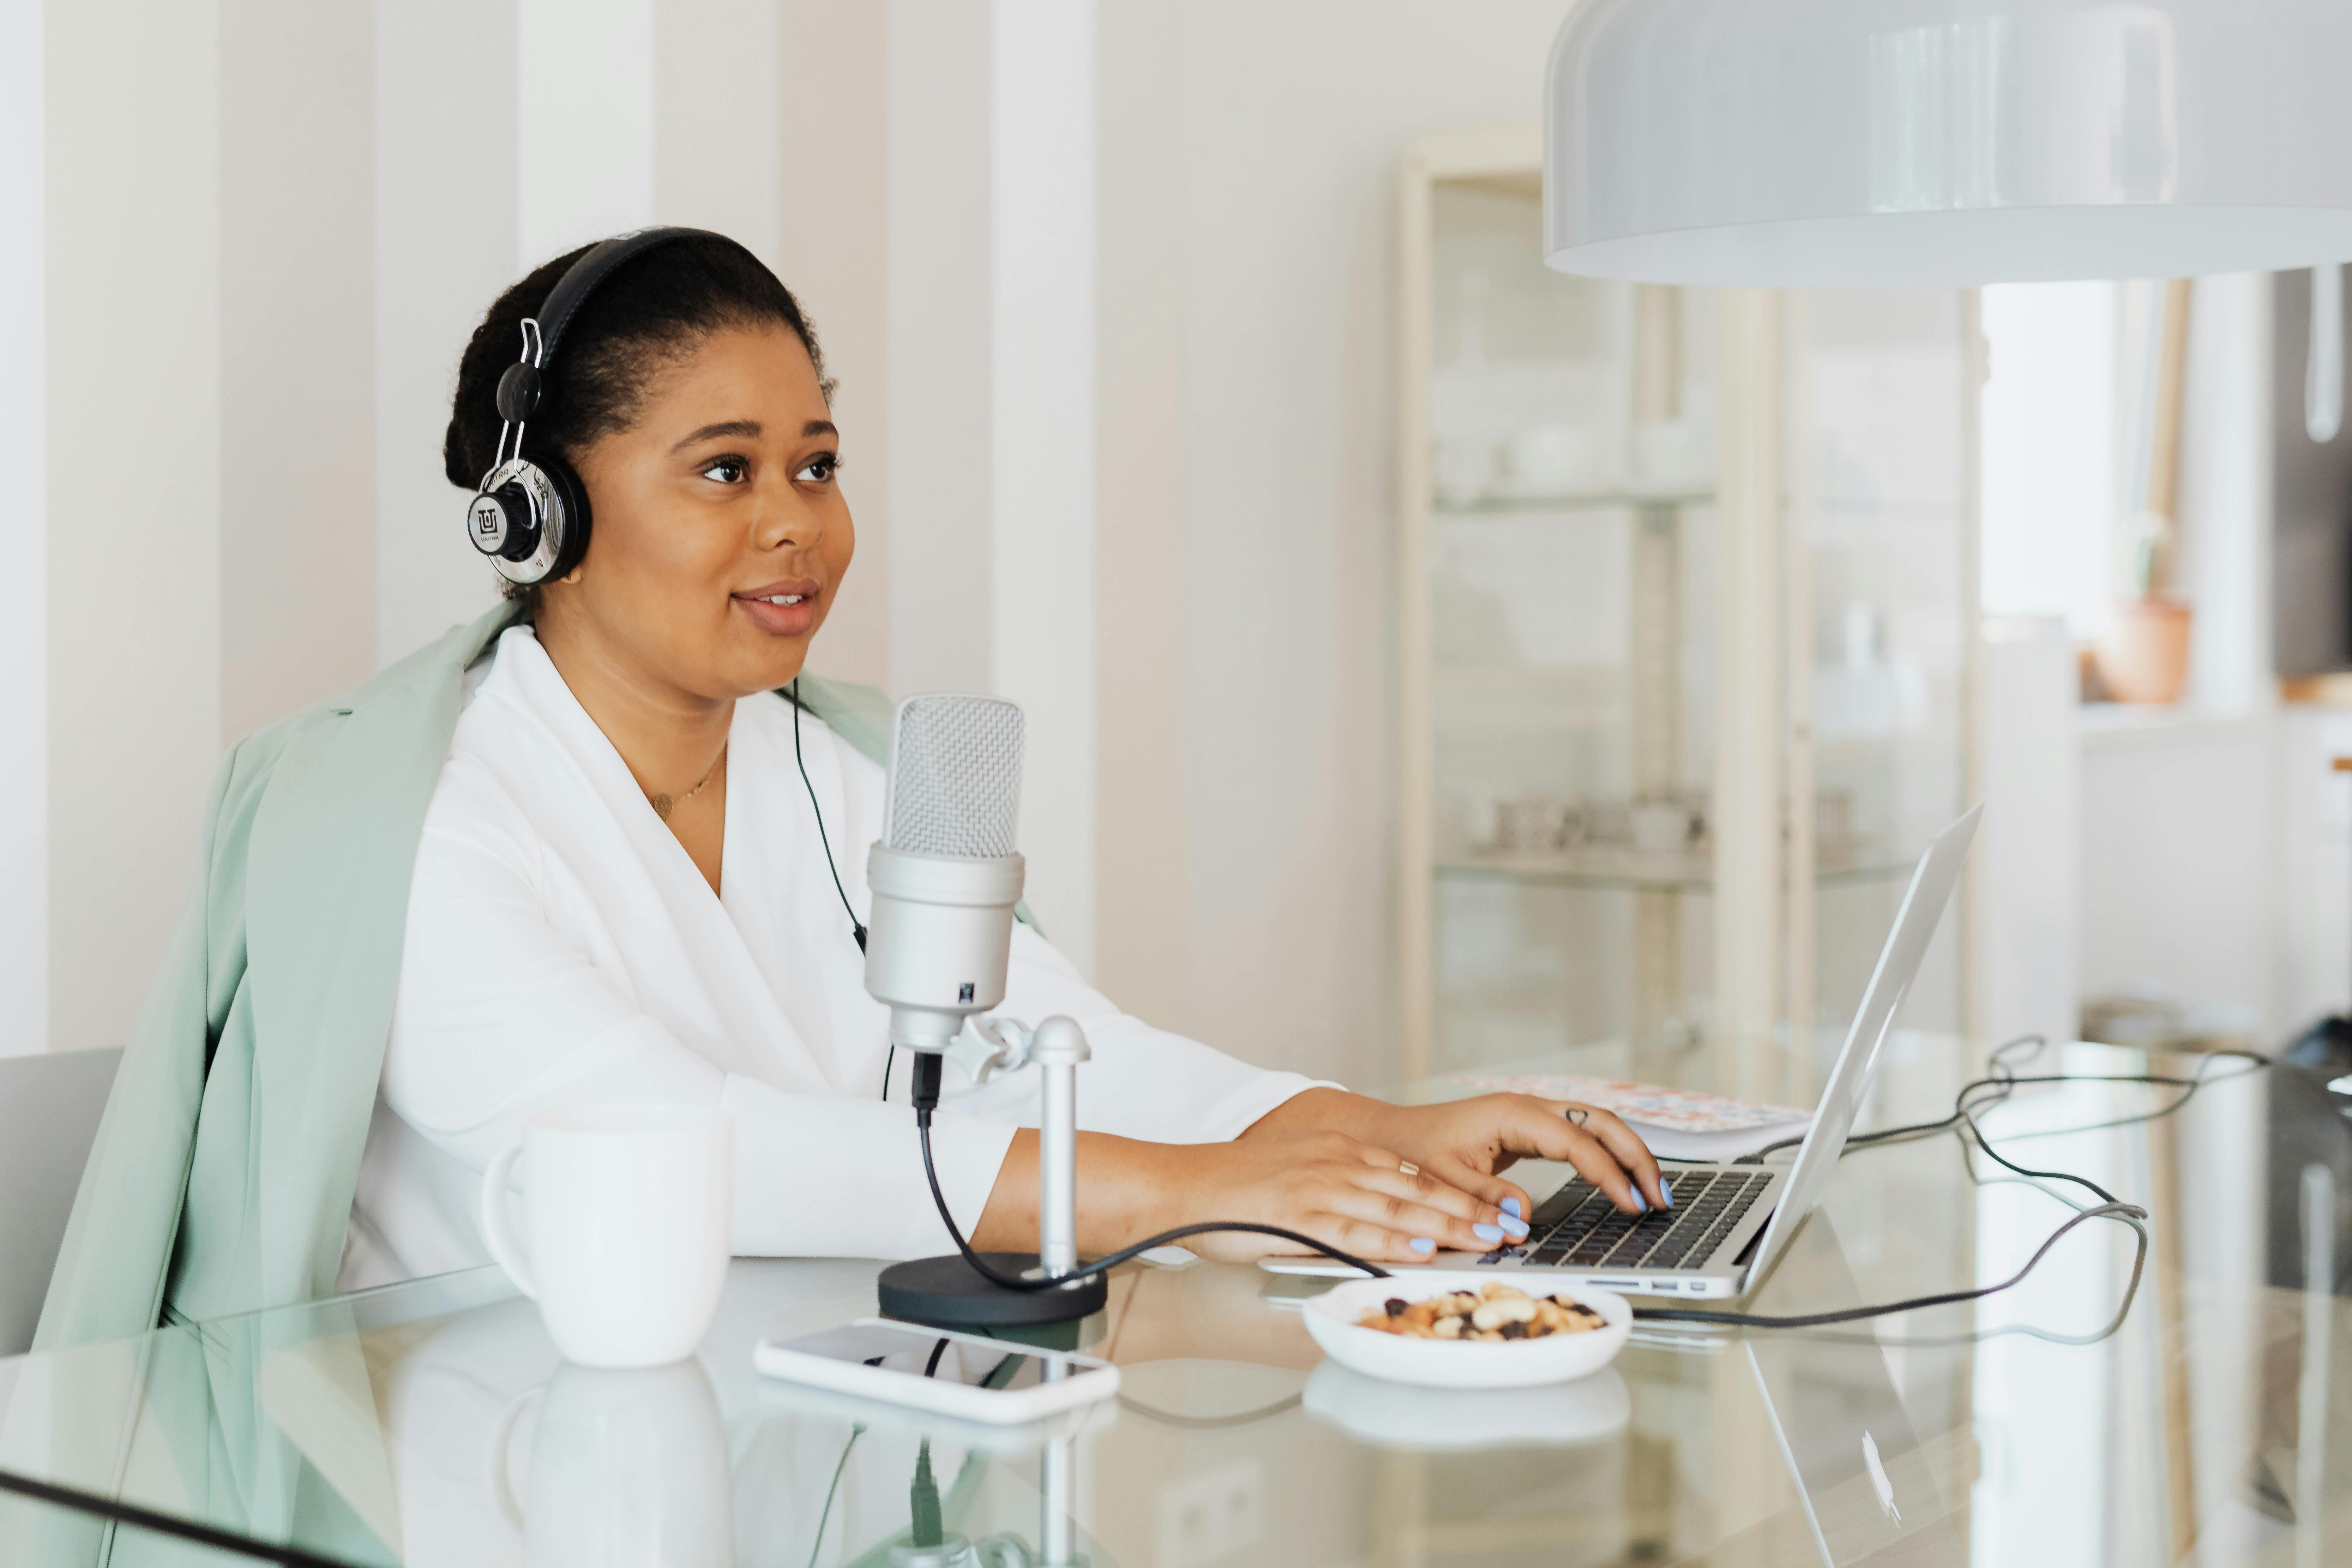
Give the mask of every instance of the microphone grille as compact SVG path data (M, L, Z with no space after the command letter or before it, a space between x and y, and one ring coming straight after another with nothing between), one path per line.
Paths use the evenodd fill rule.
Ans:
M914 853L971 858L1004 857L1014 852L1024 736L1024 718L1017 704L968 693L908 697L898 705L894 719L884 838L888 848Z

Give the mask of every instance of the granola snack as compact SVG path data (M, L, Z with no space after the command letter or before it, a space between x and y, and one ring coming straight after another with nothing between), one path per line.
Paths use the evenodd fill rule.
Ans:
M1547 1337L1552 1334L1582 1331L1605 1326L1605 1319L1585 1304L1558 1296L1537 1298L1502 1281L1489 1281L1475 1294L1466 1291L1442 1293L1412 1302L1399 1297L1365 1310L1358 1320L1359 1326L1408 1337L1492 1342Z

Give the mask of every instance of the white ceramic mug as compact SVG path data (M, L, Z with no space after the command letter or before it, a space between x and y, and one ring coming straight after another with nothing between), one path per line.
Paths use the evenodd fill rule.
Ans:
M696 1351L713 1316L729 1263L733 1156L732 1121L714 1110L657 1105L608 1105L546 1110L527 1119L523 1139L489 1163L481 1188L480 1224L489 1252L522 1291L539 1301L549 1334L566 1360L598 1368L636 1368L676 1363ZM509 1218L509 1177L517 1157L528 1156L529 1184L523 1199L528 1245L520 1244Z

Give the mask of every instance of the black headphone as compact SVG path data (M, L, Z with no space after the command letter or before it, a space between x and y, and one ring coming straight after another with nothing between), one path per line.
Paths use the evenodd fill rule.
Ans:
M495 398L503 423L491 468L467 505L467 532L471 542L510 582L526 584L568 574L586 552L591 519L585 490L560 456L551 453L535 462L521 456L522 431L542 400L546 376L568 326L594 289L622 266L647 250L681 238L706 238L735 243L709 231L683 227L656 227L610 238L592 247L567 269L541 306L541 316L522 321L522 356L501 374Z

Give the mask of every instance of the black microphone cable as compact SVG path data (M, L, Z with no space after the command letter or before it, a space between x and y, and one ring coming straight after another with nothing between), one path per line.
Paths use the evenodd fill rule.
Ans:
M1026 1279L1003 1273L991 1266L972 1248L953 1218L937 1177L930 1139L931 1120L940 1093L944 1061L937 1053L916 1053L913 1068L913 1101L925 1173L940 1217L966 1263L983 1278L1001 1288L1026 1292L1052 1289L1103 1273L1154 1247L1203 1234L1232 1232L1267 1235L1295 1243L1360 1270L1370 1278L1391 1278L1390 1271L1306 1235L1279 1226L1250 1222L1206 1222L1176 1227L1132 1244L1069 1274L1055 1278Z

